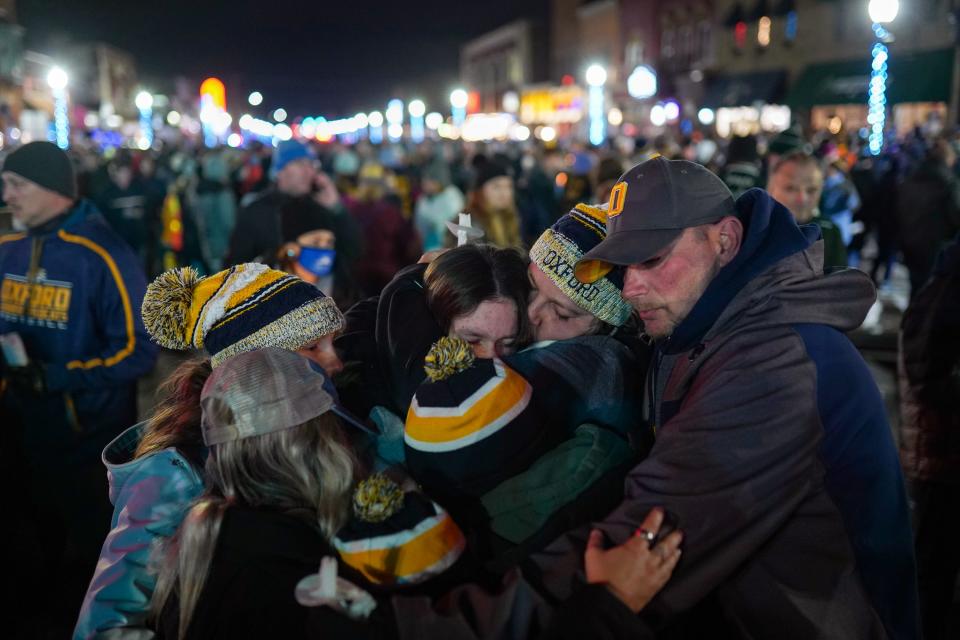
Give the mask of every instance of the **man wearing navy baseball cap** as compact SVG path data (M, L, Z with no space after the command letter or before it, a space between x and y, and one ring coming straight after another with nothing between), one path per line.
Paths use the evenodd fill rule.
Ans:
M876 295L870 279L856 269L823 274L820 232L814 225L799 227L788 210L760 189L751 189L735 201L722 180L698 164L657 157L629 169L612 189L606 238L576 263L577 278L590 283L616 267L625 268L623 296L639 314L657 349L648 377L645 413L657 436L653 451L627 475L624 502L598 526L615 545L631 537L649 509L662 506L684 532L683 557L671 580L641 615L667 620L698 607L684 622L714 636L720 626L732 625L736 636L794 638L913 638L919 635L914 557L904 484L884 408L869 370L844 333L860 326ZM533 560L544 570L546 588L557 598L568 596L569 574L558 568L558 557L567 558L573 572L588 532L578 530L559 540ZM720 606L719 616L702 615L705 602Z

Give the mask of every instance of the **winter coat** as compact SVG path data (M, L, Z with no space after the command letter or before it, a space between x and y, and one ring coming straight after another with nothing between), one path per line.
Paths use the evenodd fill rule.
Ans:
M387 607L380 605L368 621L354 621L329 607L305 607L295 600L295 589L299 581L310 574L316 574L324 557L336 557L336 552L317 529L305 519L288 513L232 505L224 514L209 572L184 640L195 638L206 640L246 638L334 638L353 639L390 637L392 622ZM179 619L177 598L170 598L160 617L157 638L176 638ZM338 574L358 586L363 584L362 579L341 563Z
M136 379L153 369L157 352L144 327L139 311L146 286L143 270L131 249L106 223L89 201L79 201L66 215L28 232L0 236L0 276L3 282L0 297L0 334L15 332L20 335L30 359L44 364L46 389L43 393L21 394L9 388L0 400L28 426L23 435L27 450L64 453L95 460L108 442L136 420ZM30 286L32 257L38 261Z
M143 256L158 230L157 209L150 207L151 202L145 187L139 180L133 180L125 190L112 183L98 198L98 204L106 220L117 233L139 256Z
M170 448L136 459L131 458L142 437L146 423L141 423L128 429L107 446L103 453L103 461L108 471L110 501L114 507L111 529L104 542L96 570L87 591L73 635L74 640L99 637L109 634L113 637L150 638L153 634L146 621L150 601L156 582L156 576L146 568L156 540L170 537L179 526L192 503L203 491L203 481L197 460L191 461L175 448Z
M928 161L920 165L914 173L904 180L899 189L897 203L897 214L900 232L900 245L904 253L905 262L910 269L918 268L927 276L939 251L960 229L960 184L945 164Z
M582 586L556 609L556 615L548 616L550 609L540 595L513 568L488 592L467 584L452 590L444 596L441 607L443 611L438 615L428 598L398 595L391 598L400 638L413 640L430 639L455 640L459 639L526 638L533 640L650 640L655 637L651 628L602 585ZM455 614L458 610L470 612L465 616Z
M901 324L899 377L901 394L901 455L907 476L913 480L938 482L956 486L960 484L960 412L956 406L960 395L960 236L940 254L932 279L916 295L905 313Z
M871 603L891 638L917 638L916 577L908 508L897 455L876 383L844 332L859 327L875 296L871 281L861 272L847 269L824 277L816 227L797 227L790 213L761 190L752 190L736 201L740 217L748 223L738 256L716 276L687 317L658 348L648 385L647 408L658 433L652 452L627 477L624 502L600 526L615 543L625 540L652 507L661 506L675 515L684 533L684 556L671 580L650 606L651 615L668 616L689 610L709 596L719 603L724 618L753 637L884 637ZM556 555L566 549L571 562L578 561L587 532L581 530L547 549L538 563L545 573L560 572Z
M443 248L448 231L445 223L449 221L456 221L458 213L464 210L465 202L463 194L454 185L449 185L440 193L433 195L422 194L417 202L414 215L415 226L420 235L423 245L423 251L428 251Z
M824 245L824 255L823 268L825 272L838 268L844 268L848 266L848 259L846 247L844 243L840 227L834 221L821 217L815 217L811 222L815 223L820 228Z
M350 213L359 225L363 235L363 252L357 262L354 272L356 281L364 295L376 295L389 283L398 270L417 260L422 253L419 239L411 223L403 217L399 209L385 200L371 202L354 201L347 203Z

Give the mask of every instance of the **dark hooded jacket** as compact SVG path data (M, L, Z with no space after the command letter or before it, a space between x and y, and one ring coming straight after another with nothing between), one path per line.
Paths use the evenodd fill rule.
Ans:
M960 392L960 235L940 255L932 277L914 298L903 317L900 339L900 381L902 424L901 454L905 471L912 480L942 483L960 487L960 413L956 405Z
M685 534L684 557L669 583L650 607L650 616L668 617L693 607L709 596L733 627L752 637L877 637L883 634L870 608L871 602L891 638L917 637L916 578L906 497L897 455L880 395L867 367L844 333L859 326L875 298L872 282L859 271L845 270L824 276L816 226L797 227L787 210L757 188L738 198L737 211L746 231L738 256L719 273L672 336L660 343L648 381L647 408L654 425L660 425L652 452L627 476L625 501L601 526L614 542L623 542L653 506L662 506L675 515ZM544 572L554 572L555 554L571 543L581 550L584 531L557 542L540 560Z
M746 230L738 256L718 274L671 338L660 343L648 379L647 411L658 429L653 451L626 476L624 501L599 526L613 545L627 540L652 507L663 506L684 532L683 557L672 578L641 615L667 637L848 638L917 637L916 583L908 512L897 455L877 388L866 366L844 333L860 325L875 296L868 276L850 269L823 276L820 235L815 226L798 227L787 210L757 188L737 200L738 214ZM565 535L533 558L524 574L540 593L556 604L569 597L579 586L588 526Z

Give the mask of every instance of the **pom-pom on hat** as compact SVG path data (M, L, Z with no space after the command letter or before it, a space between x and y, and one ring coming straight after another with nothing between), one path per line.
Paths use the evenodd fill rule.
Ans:
M530 464L536 456L540 438L544 435L531 402L532 389L527 380L500 360L474 358L467 343L459 338L444 338L433 345L426 359L429 379L417 389L407 414L404 430L405 456L408 470L428 494L437 498L481 494Z
M611 270L605 276L590 284L582 282L575 277L575 266L585 253L597 246L606 236L607 217L605 208L580 204L556 221L552 227L544 231L528 252L531 261L572 300L579 306L604 322L614 326L622 326L630 317L632 310L630 305L622 299L623 275L621 270Z
M212 366L216 367L233 355L267 347L295 350L342 329L345 320L333 301L315 287L295 276L255 263L239 264L204 279L191 267L170 270L160 275L148 286L141 311L145 326L155 342L167 348L181 350L193 348L204 349L211 357Z
M420 583L445 571L460 557L465 547L465 540L461 530L446 511L421 493L403 491L399 485L383 474L375 474L359 483L355 491L353 501L354 516L337 534L333 542L343 562L357 570L373 583L383 585Z

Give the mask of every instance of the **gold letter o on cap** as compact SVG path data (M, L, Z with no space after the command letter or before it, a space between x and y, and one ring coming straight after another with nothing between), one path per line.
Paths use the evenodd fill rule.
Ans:
M615 185L611 191L608 209L608 217L614 217L622 213L624 207L627 188L627 182L620 182Z

